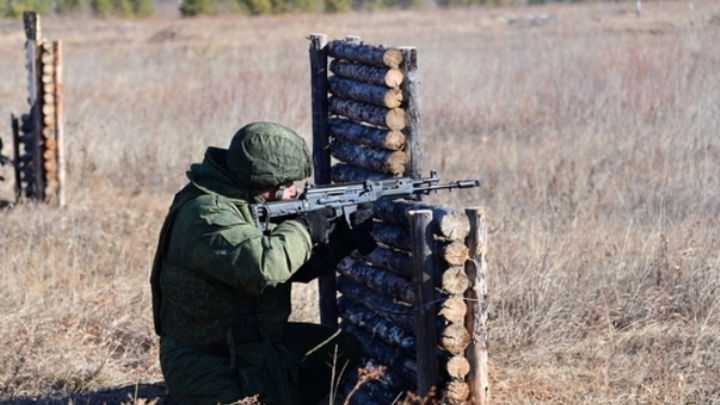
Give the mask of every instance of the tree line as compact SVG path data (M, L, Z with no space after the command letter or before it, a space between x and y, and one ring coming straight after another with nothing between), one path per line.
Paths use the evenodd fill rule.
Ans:
M154 12L153 0L4 0L0 0L0 15L7 18L17 18L21 16L24 11L34 11L41 15L62 15L89 9L93 15L100 17L116 16L125 17L144 17L152 15Z
M180 0L179 9L182 16L187 17L218 14L237 13L253 15L276 14L295 12L322 12L371 11L389 8L420 8L431 1L441 7L454 7L474 5L540 4L561 1L581 2L585 0ZM0 15L9 18L17 18L25 11L34 11L42 15L60 15L89 10L93 15L100 17L114 16L119 17L142 17L151 16L154 12L153 0L0 0Z

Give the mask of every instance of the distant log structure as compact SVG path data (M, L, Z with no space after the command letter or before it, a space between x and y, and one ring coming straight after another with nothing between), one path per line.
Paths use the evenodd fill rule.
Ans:
M28 86L30 110L20 116L12 115L11 122L13 141L16 197L33 199L59 205L65 205L64 178L63 141L64 135L62 93L62 47L59 41L52 42L42 39L39 15L33 12L24 12L23 17L26 39L26 67L28 71Z
M321 288L321 321L329 325L339 318L340 327L358 336L367 364L384 366L383 381L372 381L353 392L358 375L348 377L340 386L340 395L354 405L393 405L407 391L423 396L435 390L448 405L488 405L486 326L487 295L484 287L486 247L476 249L477 223L468 213L423 203L419 197L374 202L375 219L372 234L379 247L366 255L355 251L337 264L336 290ZM314 165L316 178L338 183L388 179L395 177L422 177L417 58L416 49L409 47L389 47L364 44L358 36L329 42L324 34L314 34L309 37L312 44L310 54L312 74ZM470 263L481 263L479 274Z

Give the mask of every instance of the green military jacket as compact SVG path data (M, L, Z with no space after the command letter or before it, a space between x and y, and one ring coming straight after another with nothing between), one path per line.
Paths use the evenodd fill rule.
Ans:
M176 195L160 234L158 248L152 268L151 280L155 329L157 334L199 345L227 344L232 351L238 345L259 340L274 342L280 339L291 311L289 282L309 259L313 248L309 233L299 222L291 220L284 221L264 233L255 227L248 204L264 202L255 192L237 184L226 168L225 160L226 150L210 147L202 163L192 165L187 175L191 182Z

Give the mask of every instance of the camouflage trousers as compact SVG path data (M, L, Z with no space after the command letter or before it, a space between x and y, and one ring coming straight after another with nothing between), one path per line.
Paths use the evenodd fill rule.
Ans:
M203 353L169 337L160 337L160 363L169 393L178 405L205 405L228 404L249 396L259 395L259 401L266 405L315 405L329 393L333 372L337 375L346 363L346 373L353 371L361 353L359 344L349 333L315 324L301 323L288 323L283 340L277 343L259 342L240 345L234 357ZM333 371L333 361L337 366Z

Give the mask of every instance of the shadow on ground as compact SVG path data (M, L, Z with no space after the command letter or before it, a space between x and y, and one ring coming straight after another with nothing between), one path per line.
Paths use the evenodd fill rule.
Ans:
M159 383L157 384L139 384L115 388L111 388L82 394L74 394L66 396L32 398L26 397L0 398L0 405L65 405L69 404L82 405L118 405L123 404L130 405L151 404L162 405L165 397L166 389L164 384Z

